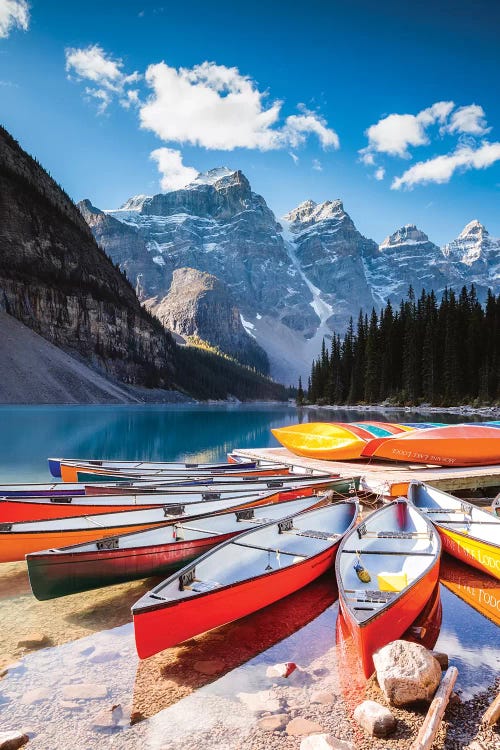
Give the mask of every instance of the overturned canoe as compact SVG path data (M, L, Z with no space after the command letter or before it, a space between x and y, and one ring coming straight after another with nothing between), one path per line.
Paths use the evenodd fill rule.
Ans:
M145 595L132 608L136 645L140 658L145 658L207 630L237 619L268 605L305 586L331 567L342 535L354 525L359 510L356 502L342 502L317 510L309 511L297 516L290 516L277 523L271 523L257 530L252 530L220 545L197 560L194 565L187 566Z
M172 525L115 536L110 544L103 540L27 554L26 558L32 592L38 600L45 600L131 580L170 573L188 563L214 546L243 532L284 516L304 511L318 504L328 504L329 500L325 496L301 498L207 517L201 517L194 521L180 521Z
M245 499L238 496L225 499L195 503L168 503L158 507L146 509L136 509L90 516L86 515L46 520L0 524L0 562L22 561L27 553L112 537L130 531L138 531L158 526L171 524L187 518L197 518L204 515L214 514L280 501L289 491L280 492L272 491L250 494Z
M500 518L467 502L421 482L411 482L408 491L408 498L411 503L429 518L439 531L445 551L462 561L500 580Z
M192 487L172 486L168 489L163 486L163 492L115 495L57 496L48 498L42 497L13 497L0 499L0 523L42 520L84 515L91 516L140 508L147 509L175 503L189 504L231 498L244 500L258 493L266 493L270 498L273 492L281 499L307 496L329 490L340 495L354 494L359 486L359 477L352 480L331 480L311 481L311 477L302 479L297 478L293 481L269 478L267 482L261 481L225 484L211 484Z
M476 424L450 425L408 432L402 434L373 439L365 445L361 452L361 457L447 466L479 466L500 463L500 428L487 424Z
M254 476L281 475L290 473L289 467L281 464L269 465L262 467L247 468L234 464L228 464L229 468L225 467L208 469L204 468L189 468L179 469L142 467L119 469L113 469L100 467L92 463L61 462L60 466L62 482L109 482L138 479L163 480L167 481L187 477L198 478L216 476Z
M271 429L273 434L280 443L294 454L322 460L353 460L361 458L365 448L373 439L383 439L415 430L415 426L374 421L362 421L353 423L331 422L312 422Z
M439 536L430 522L417 509L401 499L393 502L370 514L367 519L346 535L340 547L336 562L336 572L339 589L339 603L348 628L353 638L364 674L369 677L373 671L373 653L391 641L400 638L423 610L431 596L438 581L441 545Z
M61 463L74 464L86 464L105 469L118 470L136 469L155 470L189 471L196 470L221 470L228 471L241 469L251 469L256 468L257 462L244 459L229 453L227 462L204 463L192 462L167 462L104 460L96 459L47 458L50 474L56 478L61 478Z

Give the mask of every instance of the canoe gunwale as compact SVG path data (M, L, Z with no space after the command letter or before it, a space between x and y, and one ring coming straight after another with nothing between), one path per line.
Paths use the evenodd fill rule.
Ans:
M397 504L406 504L420 514L429 531L429 540L435 539L437 544L435 553L425 553L434 558L434 563L426 567L419 576L414 579L403 589L381 607L361 622L356 618L347 601L346 591L340 571L340 561L349 534L345 534L341 542L335 565L335 572L339 593L339 601L344 604L343 610L355 626L361 629L371 624L382 615L387 613L394 605L401 603L405 596L409 593L428 575L433 571L436 565L439 567L442 550L442 541L430 520L413 505L405 500L396 500L389 506L385 505L368 516L367 521ZM395 554L404 557L409 555L403 551L399 551ZM345 550L352 554L353 550ZM388 554L385 550L380 554Z
M353 516L349 525L340 537L332 541L332 544L314 555L309 556L300 561L293 564L293 569L310 563L323 556L327 557L329 553L336 552L344 536L355 527L359 514L359 503L357 499L343 501L354 506ZM196 592L188 601L193 601L211 594L227 591L239 586L262 579L268 579L276 574L290 573L290 566L266 572L221 586L214 590ZM162 599L157 595L158 603L145 604L136 609L141 600L131 607L132 616L139 616L143 613L149 613L179 605L181 600L175 598L169 599ZM181 575L189 572L213 554L214 550L210 551L198 557L195 562L186 566L168 578L145 595L150 597L155 596L155 591L166 586L171 582L180 579ZM259 531L277 525L278 521L274 520L258 527ZM238 541L255 532L257 529L250 529L237 536ZM216 551L233 543L235 539L230 539L217 546ZM294 514L281 518L279 523L295 518L298 514Z

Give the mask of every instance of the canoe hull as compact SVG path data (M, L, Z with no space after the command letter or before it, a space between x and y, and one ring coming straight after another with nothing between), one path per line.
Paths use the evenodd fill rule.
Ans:
M436 525L439 532L444 550L457 559L499 580L500 580L500 552L498 546L494 547L486 543L470 537L457 531L452 531L437 524Z
M289 474L288 467L274 468L263 468L245 469L236 464L232 464L230 469L219 468L210 470L199 468L176 470L136 471L132 470L114 471L103 469L60 463L61 477L64 482L109 482L134 479L142 480L150 478L157 481L163 478L166 481L175 479L188 481L192 477L241 476L257 476L280 475Z
M387 438L376 439L368 442L362 452L362 458L379 458L394 461L452 466L473 466L490 465L500 463L500 430L494 427L469 425L455 425L414 431Z
M164 496L158 495L158 502L145 504L134 501L132 497L130 503L113 504L112 502L105 502L85 504L79 503L78 499L74 502L57 501L44 503L25 500L0 500L0 523L14 523L28 521L39 521L60 518L76 517L84 515L91 516L138 509L145 510L157 508L169 503L168 495ZM284 489L271 494L272 490L263 486L259 493L266 493L266 502L270 503L310 496L328 489L332 483L326 482L310 487L305 486L287 490L285 485ZM239 500L237 494L235 494L235 505ZM0 549L0 563L2 560L2 553ZM240 502L244 503L245 494ZM46 545L43 549L50 547L52 545ZM189 501L189 494L185 497ZM259 491L254 491L256 495ZM224 498L223 493L220 498Z
M381 610L380 614L363 623L359 623L355 620L341 595L339 602L342 612L356 647L365 677L370 677L374 670L373 655L376 651L394 640L399 639L418 617L431 597L439 579L439 558L422 579L418 580L389 606Z
M333 566L338 546L337 544L319 554L283 570L279 570L219 589L183 602L181 614L176 606L162 606L137 612L133 610L135 638L138 655L143 659L182 642L196 635L248 615L273 603L300 589L320 576Z
M121 555L115 551L98 550L75 554L62 550L55 555L49 553L27 556L28 571L33 595L39 600L47 600L114 584L160 575L170 574L190 562L216 545L236 535L238 530L231 533L193 540L146 547L126 548ZM172 531L167 527L164 534L171 537Z

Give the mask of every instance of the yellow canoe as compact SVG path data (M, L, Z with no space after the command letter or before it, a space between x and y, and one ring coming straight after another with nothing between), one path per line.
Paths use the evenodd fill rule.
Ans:
M366 445L367 440L346 425L335 423L310 422L279 428L275 428L271 430L273 434L280 443L294 454L311 458L327 460L348 460L360 458L362 451Z

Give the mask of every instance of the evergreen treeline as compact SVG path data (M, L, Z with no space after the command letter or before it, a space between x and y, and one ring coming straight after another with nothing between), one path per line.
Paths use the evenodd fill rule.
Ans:
M434 293L423 292L417 301L411 286L406 299L395 310L389 302L378 315L374 309L369 317L361 311L355 329L352 319L344 337L333 334L330 352L324 342L320 357L313 362L307 393L303 389L300 380L297 398L299 403L305 399L312 403L344 404L371 403L389 400L394 403L406 405L428 403L438 406L496 402L500 397L500 294L496 297L489 289L485 306L478 301L473 284L469 290L464 286L458 296L451 290L446 289L439 304Z

